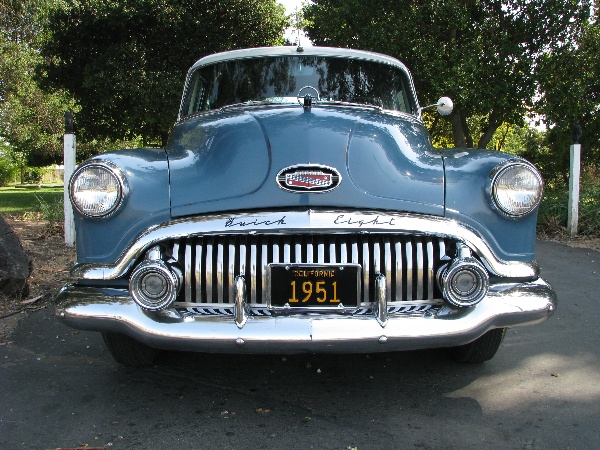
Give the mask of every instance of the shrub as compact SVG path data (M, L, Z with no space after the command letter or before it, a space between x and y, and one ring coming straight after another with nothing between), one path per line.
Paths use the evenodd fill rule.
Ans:
M56 199L50 202L46 202L42 197L36 194L35 196L38 202L38 207L41 218L47 222L44 232L47 235L64 235L64 203L63 198Z
M28 184L40 184L42 180L43 176L43 170L39 168L27 168L24 174L24 182Z
M557 183L546 187L544 198L540 207L538 222L538 230L543 233L556 234L562 234L566 232L568 216L568 208L569 188L567 183ZM580 187L580 196L578 226L578 235L600 235L600 181L595 177L587 175L583 178Z
M16 169L14 165L9 161L0 157L0 186L6 186L13 181Z

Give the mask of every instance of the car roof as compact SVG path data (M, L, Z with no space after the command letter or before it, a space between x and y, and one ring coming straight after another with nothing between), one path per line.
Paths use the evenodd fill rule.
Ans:
M347 58L364 60L382 63L397 67L403 70L408 74L410 73L406 66L397 59L384 54L368 51L344 48L325 47L313 46L308 47L288 46L280 46L278 47L262 47L234 50L209 55L200 59L191 67L190 71L194 71L198 67L225 61L259 57L294 56L314 56Z

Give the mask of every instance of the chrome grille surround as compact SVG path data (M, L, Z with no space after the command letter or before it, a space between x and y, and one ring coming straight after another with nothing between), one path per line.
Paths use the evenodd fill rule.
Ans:
M175 307L191 307L206 306L218 309L233 304L236 277L243 276L246 281L247 300L251 308L269 305L268 265L272 263L317 264L356 264L362 266L361 295L361 306L366 307L375 299L375 280L379 274L385 275L386 290L389 294L390 306L395 302L433 302L442 298L436 284L435 275L448 250L453 251L454 243L448 239L429 236L413 236L398 234L361 234L307 235L302 234L280 235L234 235L200 236L163 242L167 252L178 262L184 273L184 287Z
M176 240L196 236L202 236L232 234L301 234L398 233L415 236L432 236L457 240L468 246L484 265L491 275L512 278L536 278L540 274L536 261L508 261L498 258L483 239L470 227L453 220L435 216L416 215L405 213L388 213L369 211L344 211L302 210L300 211L275 211L223 214L178 219L151 227L139 235L113 263L79 263L72 270L72 276L77 279L92 280L113 280L125 276L151 246L170 239Z

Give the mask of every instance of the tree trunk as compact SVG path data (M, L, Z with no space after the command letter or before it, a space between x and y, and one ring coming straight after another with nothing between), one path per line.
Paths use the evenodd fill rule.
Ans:
M466 114L464 110L459 110L459 115L464 136L465 136L466 143L466 147L469 148L473 148L473 140L466 118Z
M452 126L452 132L453 136L454 144L456 148L466 148L466 144L465 135L460 117L459 112L455 110L451 113L450 117L450 121Z
M488 120L488 125L485 130L478 142L477 149L485 149L491 140L495 132L499 127L502 123L499 110L495 107L490 114Z
M168 131L164 132L161 132L161 139L162 147L165 148L167 144L169 135L171 133Z

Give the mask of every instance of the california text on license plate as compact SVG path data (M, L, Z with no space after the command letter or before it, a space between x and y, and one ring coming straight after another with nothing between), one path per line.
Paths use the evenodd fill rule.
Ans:
M360 281L360 265L300 264L269 264L271 303L271 307L301 308L308 307L312 308L325 307L357 307L359 303Z

